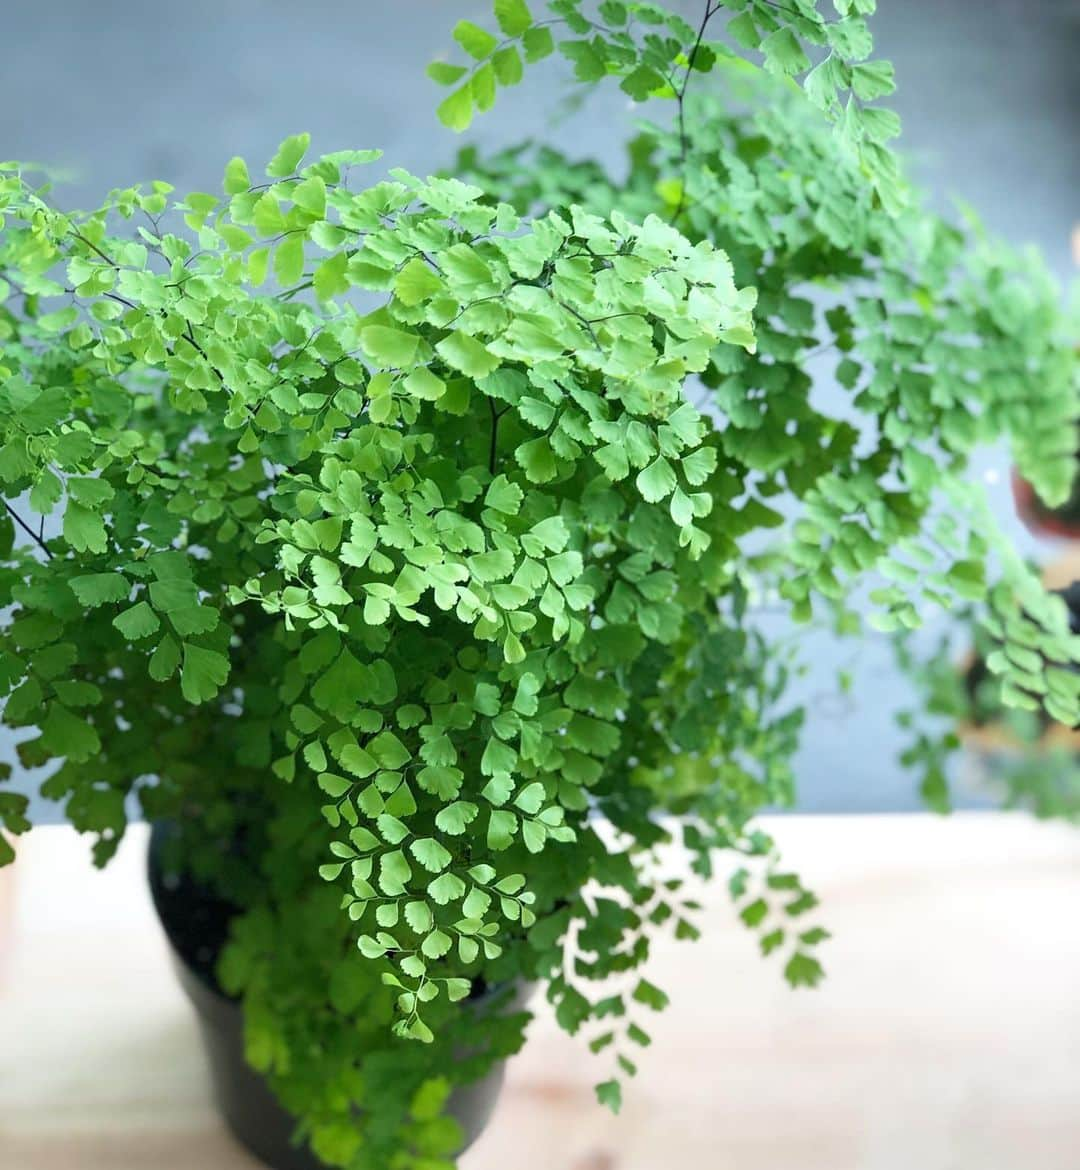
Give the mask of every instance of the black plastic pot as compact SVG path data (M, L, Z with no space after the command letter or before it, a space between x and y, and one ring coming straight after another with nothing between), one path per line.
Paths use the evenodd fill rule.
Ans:
M231 909L190 882L180 885L162 872L161 847L170 830L157 824L152 831L148 867L152 899L169 942L172 961L183 989L195 1010L210 1069L215 1101L227 1125L239 1143L273 1170L326 1170L324 1165L307 1146L294 1144L295 1119L281 1107L265 1080L244 1059L243 1019L239 1002L224 994L212 976L214 962L224 942ZM505 1064L499 1062L483 1079L454 1088L446 1109L459 1123L464 1133L463 1153L485 1129L495 1108L505 1074ZM498 988L470 1003L471 1010L480 1011L502 991ZM525 988L512 1000L511 1009L523 1010L529 989Z

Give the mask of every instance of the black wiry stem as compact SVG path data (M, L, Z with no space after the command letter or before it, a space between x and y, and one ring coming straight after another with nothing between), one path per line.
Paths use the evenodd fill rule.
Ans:
M687 56L686 73L676 94L681 179L680 184L679 201L671 220L674 225L680 218L685 208L686 196L686 163L688 151L688 139L685 114L685 100L696 57L701 47L708 24L720 7L719 0L714 8L712 0L706 0L705 8L694 43Z
M498 429L500 417L500 413L497 411L493 401L489 398L487 398L492 421L491 430L489 454L489 471L493 476L496 471L498 454L497 449Z
M52 559L53 554L45 542L42 536L35 532L12 508L5 499L4 502L4 507L15 523L39 546L49 559Z

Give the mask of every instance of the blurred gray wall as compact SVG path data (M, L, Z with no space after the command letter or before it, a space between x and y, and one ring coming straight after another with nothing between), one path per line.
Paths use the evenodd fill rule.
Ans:
M132 0L55 0L48 6L8 3L0 17L7 52L0 78L0 157L30 159L65 169L67 181L57 195L66 206L92 206L108 188L160 177L185 190L217 190L225 160L239 152L258 165L286 134L308 129L316 150L377 146L386 149L389 163L425 173L449 161L458 145L434 119L437 90L422 76L426 62L453 49L449 28L462 16L485 18L489 0L406 0L402 3L264 0L205 0L149 5ZM904 145L940 207L956 192L980 209L992 228L1018 243L1036 243L1063 279L1070 275L1069 234L1080 218L1080 0L881 0L873 22L880 52L896 62L899 89L894 104L905 120ZM910 782L894 760L900 742L891 715L907 698L884 643L872 638L856 647L813 634L804 640L813 670L799 688L811 711L799 762L802 808L809 810L900 810L917 806ZM480 118L467 139L491 146L544 132L572 153L595 154L617 165L630 116L625 97L609 86L572 117L551 128L541 78L534 78ZM1024 549L1046 556L1012 519L1004 454L989 451L976 472L987 478L998 512ZM841 663L856 671L853 698L839 699L833 681ZM550 81L567 71L553 60L542 67ZM683 0L686 13L700 11L700 0Z

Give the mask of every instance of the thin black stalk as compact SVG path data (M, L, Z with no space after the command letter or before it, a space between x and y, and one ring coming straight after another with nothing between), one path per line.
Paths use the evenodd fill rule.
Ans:
M52 559L53 554L45 542L42 535L35 532L12 508L5 499L4 502L4 507L13 520L42 550L49 559Z
M681 178L679 200L671 220L673 224L677 222L685 209L686 201L686 164L689 144L686 123L685 100L696 57L702 45L708 24L720 7L719 2L714 8L711 0L706 0L704 13L693 45L687 57L686 72L682 82L676 93L680 167Z
M493 401L489 397L487 401L491 415L491 429L489 453L489 471L493 476L496 472L498 452L497 447L500 414L496 409Z

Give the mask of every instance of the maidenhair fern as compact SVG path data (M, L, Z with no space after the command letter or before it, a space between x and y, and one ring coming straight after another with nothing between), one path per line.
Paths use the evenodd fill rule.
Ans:
M975 604L1006 650L994 660L1004 703L1037 704L1070 725L1080 718L1080 655L1061 600L1048 596L999 536L963 472L974 446L1008 435L1022 471L1052 503L1068 494L1076 446L1077 366L1054 292L1041 270L922 210L885 144L899 124L877 101L892 90L892 68L870 58L869 0L849 0L825 16L808 0L705 3L692 22L657 4L554 0L540 19L520 0L496 0L493 26L457 25L461 59L430 68L452 90L439 113L456 130L557 49L587 84L611 77L636 101L672 114L639 132L625 180L544 147L462 157L450 175L364 182L376 153L350 150L308 161L306 135L288 138L257 182L239 158L228 165L222 193L175 198L166 184L115 192L92 214L64 214L20 166L0 169L0 483L3 493L0 660L7 726L25 730L22 763L53 766L42 787L109 858L135 793L147 816L175 820L186 865L241 906L218 974L245 1002L249 1051L322 1159L342 1168L450 1166L458 1134L441 1112L447 1090L521 1044L520 1013L470 1023L460 1004L475 989L540 980L560 1024L610 1060L598 1096L614 1108L667 995L642 972L657 931L696 937L696 905L665 864L675 843L702 878L731 853L737 911L796 986L819 981L817 903L752 823L759 808L791 802L800 711L785 698L795 660L755 628L752 599L773 588L800 620L821 608L843 633L859 631L852 591L869 581L878 625L903 631L931 605ZM823 367L850 393L842 413L826 413L812 389ZM5 794L0 818L23 831L25 800Z

